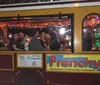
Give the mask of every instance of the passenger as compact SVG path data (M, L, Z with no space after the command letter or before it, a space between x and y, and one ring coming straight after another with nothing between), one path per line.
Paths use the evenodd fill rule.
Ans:
M60 41L59 43L58 38L56 34L54 33L53 35L52 33L51 40L50 50L55 51L60 50Z
M25 50L24 46L25 42L24 35L21 31L18 35L19 36L18 41L18 48L22 50Z
M46 38L45 42L47 46L48 50L50 47L51 35L50 37L49 33L46 34Z
M17 43L18 37L17 33L16 35L15 33L10 41L9 46L9 50L13 50L11 51L16 50L22 50L20 49L19 49Z
M43 48L47 48L47 46L45 42L46 42L45 39L46 35L45 32L40 32L40 38L39 39L41 44Z
M29 50L28 47L28 43L29 45L30 40L27 34L25 34L25 47L24 45L25 49L25 50Z
M61 35L59 41L60 39L60 45L61 43L60 47L61 45L61 50L66 50L69 46L69 41L65 39L66 36L65 35Z
M39 32L35 30L34 29L33 33L34 31L32 39L31 38L30 42L28 46L29 50L34 51L42 51L47 49L43 48L41 44L39 38L38 40Z

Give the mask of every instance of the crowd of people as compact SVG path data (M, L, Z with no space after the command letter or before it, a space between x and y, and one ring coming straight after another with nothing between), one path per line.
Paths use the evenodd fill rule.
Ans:
M27 34L25 34L22 32L16 33L11 36L13 37L10 37L7 43L7 44L2 43L4 42L0 42L0 46L1 45L0 47L5 47L4 46L8 47L8 50L13 51L23 51L27 50L34 51L41 51L48 50L52 51L65 50L71 50L71 45L70 47L69 42L66 38L65 40L66 36L66 34L58 36L59 34L53 30L49 31L49 33L47 33L44 31L33 30L32 35L30 38Z

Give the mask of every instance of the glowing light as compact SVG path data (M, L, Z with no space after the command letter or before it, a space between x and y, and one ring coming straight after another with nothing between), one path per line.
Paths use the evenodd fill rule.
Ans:
M61 25L63 23L58 23L58 25Z
M80 5L77 3L75 3L74 6L77 7Z
M43 27L41 26L40 24L39 28Z
M21 24L20 27L23 27L25 25Z
M45 23L45 25L48 25L48 23Z
M17 18L13 18L13 20L17 20Z
M32 26L29 26L30 29Z
M71 40L69 43L69 46L71 46Z
M68 40L69 38L67 34L65 39Z
M96 29L93 30L96 31Z
M19 26L19 24L16 25Z
M65 34L66 30L65 32L65 28L60 28L59 33L61 34Z
M34 28L38 28L38 26L34 26Z
M27 23L25 26L26 27L28 27Z
M83 30L85 34L87 30L85 29L83 29Z

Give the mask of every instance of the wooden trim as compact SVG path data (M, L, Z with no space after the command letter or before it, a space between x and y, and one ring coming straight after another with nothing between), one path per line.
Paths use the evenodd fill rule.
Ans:
M2 51L3 54L7 54L8 52L12 54L13 53L21 54L19 53L24 54L30 54L35 53L33 54L37 53L35 54L44 53L71 53L71 51Z

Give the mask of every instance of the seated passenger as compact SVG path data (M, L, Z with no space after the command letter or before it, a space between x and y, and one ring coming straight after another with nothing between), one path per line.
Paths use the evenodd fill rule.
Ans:
M29 44L28 47L30 51L42 51L47 49L43 48L41 44L39 38L38 40L39 32L35 30L34 31L33 35L32 39L31 39Z
M24 45L25 47L25 42L24 35L21 31L18 35L19 39L18 37L18 43L17 41L18 47L18 49L25 50L25 49Z
M20 49L19 49L17 44L18 36L17 34L14 34L12 38L9 43L9 50L13 50L11 51L16 50L22 50Z
M59 42L56 34L54 33L53 35L52 33L51 40L50 50L55 51L60 50L60 42Z
M40 32L40 37L37 39L39 39L41 44L43 48L47 49L46 41L45 40L46 34L44 32Z

